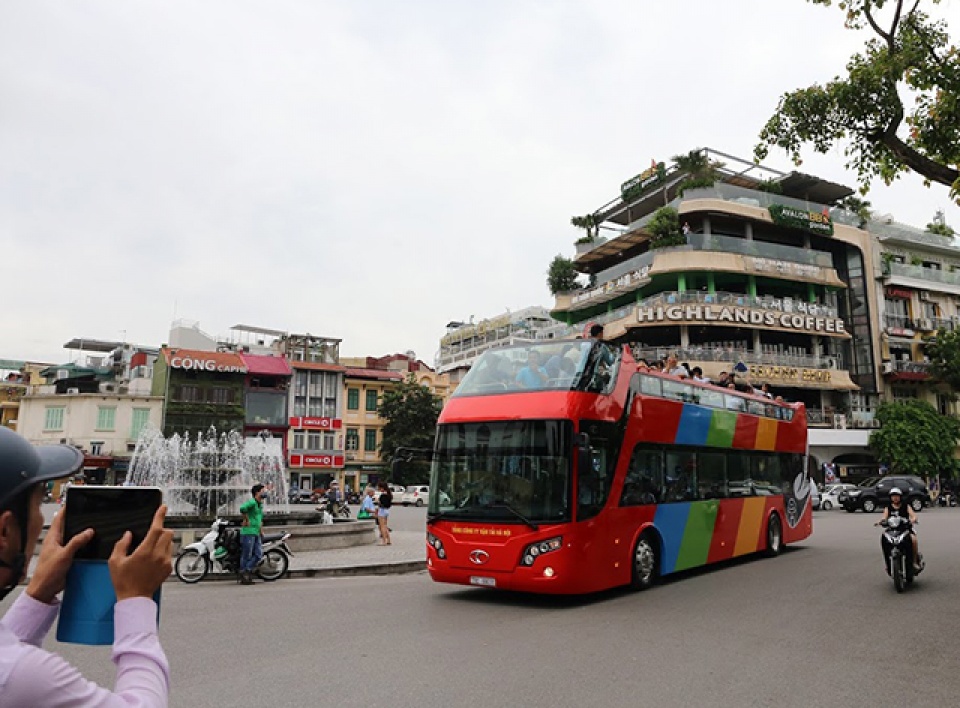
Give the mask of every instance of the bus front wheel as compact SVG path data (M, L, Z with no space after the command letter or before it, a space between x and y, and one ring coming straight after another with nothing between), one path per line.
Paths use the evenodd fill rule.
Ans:
M657 578L659 558L657 540L653 534L645 533L638 540L634 550L631 585L634 589L643 590L653 585Z
M767 529L765 554L770 557L779 555L782 550L783 544L783 534L782 525L780 518L777 514L772 514L769 519Z

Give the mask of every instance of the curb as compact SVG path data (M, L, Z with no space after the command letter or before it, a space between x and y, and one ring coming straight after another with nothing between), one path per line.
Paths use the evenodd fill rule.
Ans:
M295 578L319 578L369 576L377 576L414 573L426 570L426 560L417 560L354 566L336 566L320 568L290 569L282 579ZM235 581L236 575L229 573L208 574L200 583ZM171 574L165 582L180 582L175 574Z

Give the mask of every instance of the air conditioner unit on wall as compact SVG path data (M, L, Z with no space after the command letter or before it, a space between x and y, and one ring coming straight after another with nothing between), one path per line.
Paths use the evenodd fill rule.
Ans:
M931 293L926 291L920 291L919 296L920 300L925 301L933 301L933 297Z
M67 394L79 394L79 388L68 388L66 391Z
M893 362L882 362L882 374L889 374L894 372L894 366Z

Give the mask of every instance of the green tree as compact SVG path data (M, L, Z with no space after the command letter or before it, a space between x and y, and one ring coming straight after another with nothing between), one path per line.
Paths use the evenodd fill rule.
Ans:
M882 404L876 413L882 427L870 434L869 445L879 460L889 465L891 471L900 474L932 475L941 474L952 475L955 468L954 451L960 438L960 421L950 416L943 416L927 402L915 399L902 402Z
M926 229L927 232L939 235L951 237L955 235L954 229L945 223L936 221L927 224Z
M718 170L723 167L723 163L709 160L706 150L700 149L694 149L685 154L676 155L671 158L675 164L678 170L687 174L686 178L678 186L678 195L681 196L686 190L701 187L712 187L718 177Z
M380 404L379 415L387 421L383 429L383 439L381 445L381 455L386 462L392 463L398 448L409 448L432 449L437 422L442 406L441 399L431 392L429 388L417 382L415 377L412 373L395 388L385 393ZM426 472L422 465L400 465L401 475L404 479L392 479L399 484L410 482L422 482L425 478Z
M578 274L574 267L573 263L570 259L558 254L551 262L547 272L547 285L552 295L557 295L558 293L581 289L581 285L577 281Z
M681 230L678 212L671 207L662 207L656 211L651 219L646 225L646 230L653 236L649 246L653 249L686 244L686 239Z
M599 235L600 218L598 214L595 213L571 218L571 225L577 228L583 229L586 233L577 243L587 243L595 241Z
M933 20L919 6L939 4L940 0L842 0L835 5L844 13L846 26L853 30L869 29L873 35L867 40L863 51L852 56L846 67L846 74L827 82L788 92L781 97L776 113L766 123L754 152L757 160L765 159L771 145L784 149L799 166L801 146L810 144L816 152L825 153L843 142L849 167L855 169L864 194L875 177L888 184L903 172L912 171L924 177L927 183L936 182L951 187L951 196L960 202L960 49L951 44L946 22ZM832 5L831 0L807 0L815 4Z
M852 195L847 197L841 202L841 206L857 215L860 221L859 226L862 228L872 217L871 202Z
M925 353L929 360L930 373L936 378L950 386L953 391L960 392L960 330L949 331L945 329L939 329L934 338L926 342L924 346Z

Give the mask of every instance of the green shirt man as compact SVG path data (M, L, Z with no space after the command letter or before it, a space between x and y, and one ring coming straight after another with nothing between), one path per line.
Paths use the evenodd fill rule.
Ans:
M239 507L244 520L240 533L241 548L240 569L241 580L242 584L249 585L253 583L253 572L259 564L262 557L262 548L261 533L263 514L263 498L265 489L263 484L255 484L251 490L252 498Z
M244 523L240 531L241 535L255 535L259 536L261 534L263 515L262 499L262 485L255 485L261 487L261 489L254 493L253 497L245 502L240 508L240 512L244 517Z

